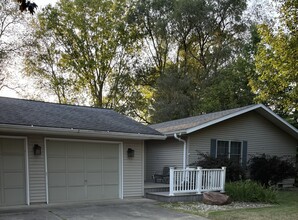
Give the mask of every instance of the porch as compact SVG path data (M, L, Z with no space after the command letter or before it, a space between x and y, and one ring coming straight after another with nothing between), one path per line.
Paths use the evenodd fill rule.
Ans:
M180 169L170 168L169 184L164 183L146 182L144 183L145 188L144 190L146 198L157 200L163 202L177 202L181 201L185 202L200 201L202 198L202 193L210 191L217 191L224 192L226 170L225 166L220 169L203 169L200 167L196 168L192 168Z

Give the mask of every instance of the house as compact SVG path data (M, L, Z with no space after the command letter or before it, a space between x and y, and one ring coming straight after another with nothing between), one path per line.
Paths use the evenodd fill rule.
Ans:
M152 140L146 141L145 148L146 161L145 165L146 169L146 180L150 180L155 172L160 172L164 167L169 166L181 168L185 167L198 160L198 153L206 153L215 157L228 157L239 162L245 167L251 155L266 153L270 155L287 156L295 157L298 143L298 133L297 129L278 116L262 104L257 104L244 107L186 118L165 122L150 126L168 137L165 141L157 140Z
M112 110L80 106L58 104L0 97L0 206L18 205L40 203L59 203L83 201L96 201L104 199L124 198L144 195L144 140L161 140L166 137L152 128L141 124Z

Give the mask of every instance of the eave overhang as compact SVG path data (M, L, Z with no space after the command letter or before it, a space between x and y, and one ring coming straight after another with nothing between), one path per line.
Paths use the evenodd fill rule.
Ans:
M75 136L86 137L109 138L118 139L122 139L145 140L162 140L166 139L166 136L164 135L142 134L140 133L131 133L119 132L107 131L85 130L83 129L65 128L43 127L31 125L32 126L22 125L21 125L0 124L0 132L7 132L29 134L33 134L56 135Z

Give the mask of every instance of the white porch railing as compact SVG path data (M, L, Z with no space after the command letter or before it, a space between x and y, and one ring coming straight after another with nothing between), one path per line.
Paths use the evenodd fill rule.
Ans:
M193 193L200 194L207 191L219 191L224 192L226 170L225 166L220 169L203 169L200 167L195 168L177 169L170 167L170 196L174 196L174 194L181 193Z

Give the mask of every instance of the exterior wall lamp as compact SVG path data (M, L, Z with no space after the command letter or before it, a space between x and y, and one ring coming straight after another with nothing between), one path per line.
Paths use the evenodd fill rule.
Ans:
M132 148L128 148L127 153L128 158L133 158L134 156L134 152L135 152Z
M34 144L33 149L34 155L41 155L41 146L37 145L39 144Z

